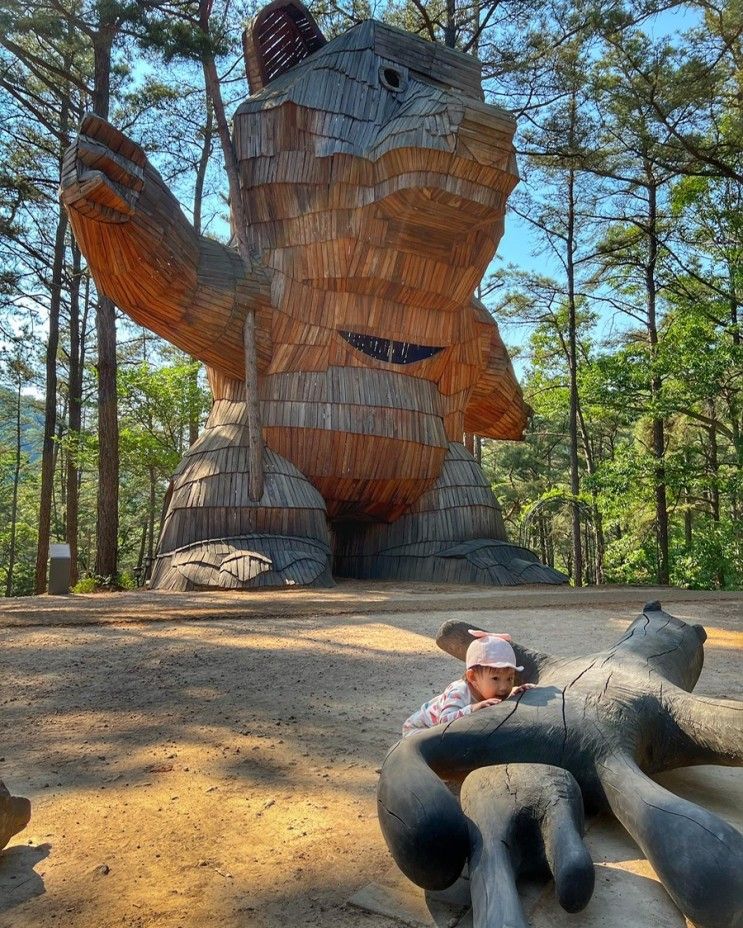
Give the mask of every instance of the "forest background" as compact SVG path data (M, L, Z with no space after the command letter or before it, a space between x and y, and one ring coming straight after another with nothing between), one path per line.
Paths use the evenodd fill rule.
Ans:
M519 123L516 143L522 181L512 197L504 244L479 291L507 339L533 416L524 443L501 443L465 436L493 484L511 534L577 583L669 583L698 588L740 588L743 581L741 349L739 310L743 284L743 5L740 0L686 2L599 0L379 0L318 0L310 7L327 37L371 16L481 58L486 99L513 111ZM162 503L171 473L203 423L211 402L199 364L125 318L96 291L57 199L62 157L85 111L95 110L142 144L201 233L227 240L227 185L213 111L206 92L204 63L214 56L228 113L247 92L240 34L256 7L241 0L182 0L6 0L0 13L0 543L0 582L5 596L44 591L50 541L69 541L77 590L143 583L157 545Z

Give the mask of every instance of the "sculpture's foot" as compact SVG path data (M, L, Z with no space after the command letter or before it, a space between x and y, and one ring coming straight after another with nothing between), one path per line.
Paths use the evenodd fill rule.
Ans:
M743 923L743 835L736 829L707 810L671 793L642 773L632 758L626 755L615 754L606 758L598 767L599 776L611 809L643 851L668 893L685 916L699 928L741 928Z
M152 588L185 591L197 589L249 589L257 587L293 585L332 586L330 540L324 500L303 474L291 463L266 447L263 454L264 488L260 501L249 498L249 459L244 404L223 399L216 401L204 432L188 451L171 483L171 488L151 580Z
M333 586L330 568L330 547L325 543L310 539L268 534L254 534L229 538L211 539L182 547L166 554L159 555L153 577L153 586L162 589L246 589L270 586Z
M469 875L474 928L528 928L516 888L516 878L520 875L553 875L558 902L567 912L578 912L588 904L594 889L594 866L582 837L584 829L583 803L579 787L570 773L564 769L540 764L509 764L482 768L470 774L464 781L461 796L462 809L467 817L470 837Z
M12 796L4 783L0 780L0 851L4 848L12 837L24 829L30 820L31 816L31 805L29 800L25 798Z
M353 576L360 578L422 580L436 582L506 586L529 584L564 584L567 579L563 574L541 563L531 551L508 542L492 539L474 539L454 545L443 546L439 544L422 542L381 550L368 557L354 559ZM343 576L348 559L343 559L336 571Z
M499 506L478 465L461 444L451 444L439 479L406 514L392 524L368 524L336 525L336 574L363 579L423 580L436 582L469 583L502 586L535 583L562 584L568 579L556 570L542 564L530 550L508 542Z

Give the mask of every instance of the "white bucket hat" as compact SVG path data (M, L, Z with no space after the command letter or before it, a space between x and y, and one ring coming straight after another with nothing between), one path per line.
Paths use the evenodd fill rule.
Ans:
M469 646L466 653L466 668L481 666L500 668L512 668L519 672L524 670L523 666L517 666L515 653L510 643L512 636L505 634L498 634L469 629L469 634L476 639Z

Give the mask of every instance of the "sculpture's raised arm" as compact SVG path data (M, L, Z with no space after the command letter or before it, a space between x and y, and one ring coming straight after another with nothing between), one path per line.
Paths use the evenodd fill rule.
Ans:
M270 304L265 276L245 267L238 253L214 241L198 236L183 214L178 203L140 147L102 118L90 113L83 119L78 137L66 153L63 166L61 197L67 208L77 242L87 260L99 289L136 321L229 376L243 379L243 353L240 321L249 307L267 312Z

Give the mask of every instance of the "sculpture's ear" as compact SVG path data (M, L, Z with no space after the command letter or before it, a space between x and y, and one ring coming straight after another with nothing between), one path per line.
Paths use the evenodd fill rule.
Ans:
M326 40L312 16L300 0L273 0L256 15L243 33L243 45L247 75L251 94L255 93L325 44Z

